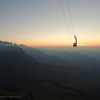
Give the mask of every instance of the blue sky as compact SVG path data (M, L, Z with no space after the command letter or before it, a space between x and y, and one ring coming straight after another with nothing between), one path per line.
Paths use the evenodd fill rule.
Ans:
M72 42L74 42L73 33L69 13L68 11L67 0L0 0L0 39L2 40L15 42L19 44L24 44L32 46L45 46L58 45L56 46L63 45L72 45ZM77 36L79 45L100 45L100 27L99 29L100 23L99 19L100 17L100 8L99 3L100 5L100 0L69 0L69 2L74 29ZM65 15L65 19L64 18L60 3L58 2L61 1L63 9ZM67 24L67 26L65 22L65 21L66 19Z

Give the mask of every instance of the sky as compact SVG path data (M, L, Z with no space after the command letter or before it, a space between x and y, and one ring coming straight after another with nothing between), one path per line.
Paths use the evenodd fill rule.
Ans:
M72 46L75 40L74 37L74 33L77 37L79 46L100 46L100 0L68 0L69 3L68 2L67 4L67 0L0 0L0 40L14 42L12 43L22 44L30 46ZM68 8L68 4L69 4L69 10Z

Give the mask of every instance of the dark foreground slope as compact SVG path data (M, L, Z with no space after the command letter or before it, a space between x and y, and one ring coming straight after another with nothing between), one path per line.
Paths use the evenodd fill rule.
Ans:
M98 100L99 96L99 90L100 92L99 85L99 77L98 75L98 79L92 78L88 78L85 74L84 70L79 69L68 66L58 66L54 65L46 64L39 62L32 57L26 54L23 50L23 49L17 46L13 45L7 46L8 45L4 46L3 45L1 46L0 47L0 94L1 96L10 95L18 95L22 97L21 99L24 98L23 100L24 100L29 97L30 99L28 100L33 100L31 99L38 100L43 99L65 100L89 100Z
M14 85L7 87L4 88L3 86L1 89L0 94L8 96L11 95L15 97L13 97L11 97L15 100L15 99L18 100L42 100L40 99L45 100L86 100L86 94L84 92L77 89L72 88L68 87L63 87L65 86L60 85L54 81L48 80L40 80L42 81L37 81L33 82L35 81L32 82L32 81L17 83L16 87L15 85ZM9 99L5 99L3 100L7 100ZM10 97L5 97L8 98ZM18 96L16 97L14 96Z
M0 95L2 100L15 99L26 100L24 99L30 100L34 99L35 100L45 99L45 100L49 99L58 100L64 100L69 99L67 100L76 99L83 100L84 96L81 95L83 95L81 92L71 88L67 88L63 87L57 83L56 84L57 76L58 76L59 79L59 72L64 72L58 67L57 69L57 66L52 66L56 68L51 68L50 66L52 65L42 64L44 63L39 63L32 58L32 57L25 54L22 49L16 46L0 46ZM57 70L57 74L56 76L55 73ZM55 80L56 81L51 81L51 80ZM10 97L11 96L13 97Z

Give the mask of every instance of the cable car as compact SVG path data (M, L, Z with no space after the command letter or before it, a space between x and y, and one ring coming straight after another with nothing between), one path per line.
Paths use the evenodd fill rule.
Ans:
M73 42L73 47L77 47L77 38L74 34L75 42L74 44Z

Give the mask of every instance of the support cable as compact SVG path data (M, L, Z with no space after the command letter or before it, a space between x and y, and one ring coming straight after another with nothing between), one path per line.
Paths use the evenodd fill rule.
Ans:
M68 29L67 31L68 31L69 34L69 37L72 44L73 44L73 41L72 41L71 34L70 34L69 26L68 26L68 23L66 19L65 12L64 12L64 8L63 8L62 0L59 0L60 7L62 12L62 14L64 18L65 23L66 27ZM75 52L74 48L72 48L73 49L73 52L74 54L73 55L74 55L75 59L79 60L77 58L76 52ZM71 16L71 13L70 13L70 16ZM73 27L73 30L74 30L74 27ZM72 22L72 20L71 21ZM72 19L72 18L71 18ZM73 25L73 24L72 24ZM75 33L75 32L74 32ZM74 35L75 35L75 34Z
M69 1L69 0L65 0L67 1L67 5L70 18L72 27L73 32L74 36L76 36L74 27L72 17L70 8ZM80 61L78 62L80 62L80 66L83 67L82 61L80 53L78 46L76 47L78 52L78 57Z

